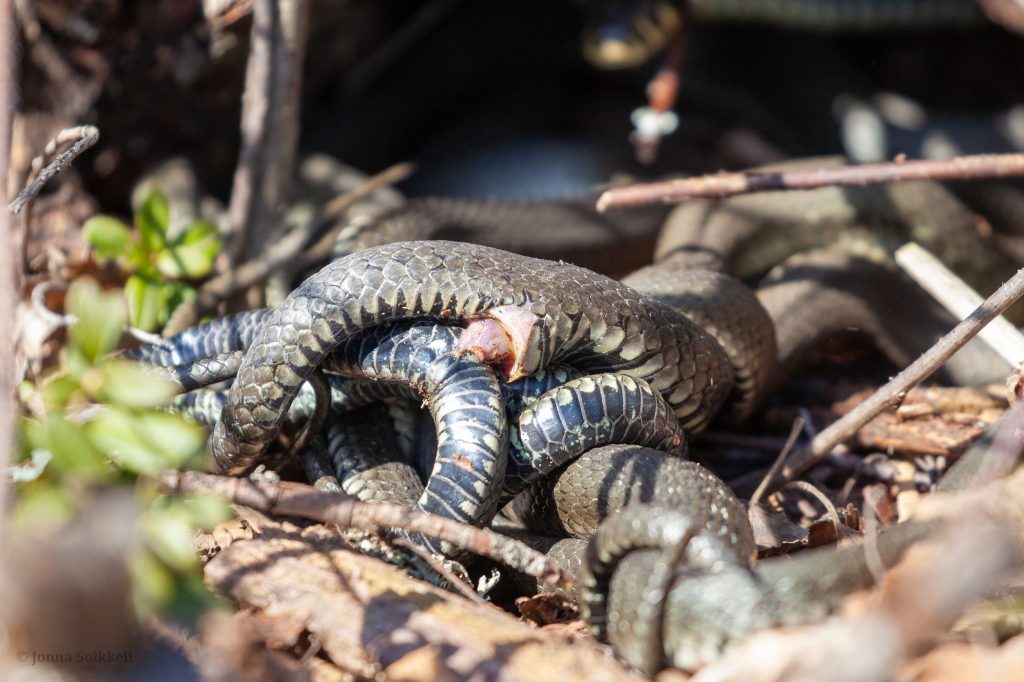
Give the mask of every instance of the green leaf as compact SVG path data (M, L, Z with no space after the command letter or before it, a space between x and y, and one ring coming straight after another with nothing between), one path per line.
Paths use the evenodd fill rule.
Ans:
M184 245L196 244L207 241L212 238L219 240L219 231L217 227L209 222L201 220L196 220L189 224L179 237L175 241L175 246Z
M211 530L216 524L230 519L232 515L230 504L222 497L212 495L198 494L180 499L180 503L187 512L191 523L196 527Z
M207 439L207 432L203 427L188 420L180 415L160 412L151 412L138 415L139 426L147 436L159 449L165 458L164 468L181 467L204 455Z
M82 228L84 238L94 249L101 259L110 260L128 256L136 243L136 239L131 230L121 221L110 216L100 215L89 219Z
M33 484L20 494L11 522L12 526L19 530L32 532L32 537L38 537L38 533L41 527L50 528L58 526L70 519L73 512L72 505L64 490L51 485L43 485Z
M128 559L128 565L132 581L132 594L133 602L136 612L145 617L153 615L173 599L175 591L175 579L171 572L147 549L141 548L129 554Z
M144 331L151 332L157 330L166 319L169 313L167 309L163 282L148 279L138 275L133 275L125 282L125 296L127 300L132 325Z
M144 274L155 273L155 269L152 264L151 259L151 254L141 242L141 240L136 240L130 248L125 258L125 268L129 271L139 272Z
M102 364L103 379L97 396L101 402L136 408L158 408L166 405L179 390L173 381L152 368L140 363L118 360L111 360Z
M193 300L196 296L196 291L188 285L181 282L169 282L165 284L166 306L170 314L174 312L182 303Z
M107 464L106 459L100 451L95 448L91 439L86 436L86 428L70 422L59 415L53 415L46 420L44 433L45 445L41 445L53 455L48 469L58 477L71 476L77 481L104 481L112 479L114 473Z
M147 194L135 214L135 224L142 236L142 243L148 252L153 253L166 246L166 235L170 220L170 214L168 202L164 194L158 190L154 189Z
M165 616L174 622L180 623L189 629L194 630L200 618L206 615L213 609L219 609L229 613L228 605L205 585L198 566L191 571L178 577L175 587L175 595L173 601L166 606L164 610Z
M79 278L69 285L65 306L66 312L76 317L78 321L69 329L70 340L91 362L105 355L116 346L126 322L125 304L120 291L102 292L95 281L88 278Z
M152 549L155 555L170 567L179 571L185 571L195 566L197 560L192 543L194 529L185 510L176 505L168 507L147 510L143 518L143 529L146 542Z
M196 221L190 225L174 244L158 254L156 265L161 274L170 279L194 279L203 277L209 274L222 245L216 227L206 222Z
M41 390L41 394L43 403L47 410L58 410L63 409L74 395L80 388L79 380L75 377L70 375L66 375L55 378L44 385Z
M165 458L161 452L149 442L136 420L134 415L117 408L110 408L104 410L85 426L89 438L98 449L108 454L120 467L135 473L153 473L165 468Z
M107 454L121 467L134 473L155 473L163 469L179 467L200 452L205 441L205 435L200 427L187 422L178 415L159 413L133 413L121 408L108 408L85 426L89 438L96 447Z

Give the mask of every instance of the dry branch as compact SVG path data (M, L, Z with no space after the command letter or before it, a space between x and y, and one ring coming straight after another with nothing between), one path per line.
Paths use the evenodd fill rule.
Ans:
M726 173L628 186L605 191L597 200L597 210L603 212L610 209L632 207L652 203L678 203L694 198L716 198L767 191L803 190L831 186L858 186L908 180L962 180L1024 176L1024 153L965 156L947 160L925 160L905 161L901 159L890 162L815 169L802 169L772 172L748 172Z
M32 161L33 180L23 189L9 206L11 213L18 214L33 200L51 179L69 165L86 150L95 145L99 138L99 130L94 126L87 125L61 130L46 146L43 152ZM72 141L73 145L60 154L56 154L57 148ZM52 157L52 161L43 166L46 159Z
M305 484L284 481L270 482L192 472L164 471L155 478L158 488L165 493L203 493L216 495L267 513L297 516L330 524L377 533L397 528L432 537L508 566L566 591L571 591L572 579L565 575L557 563L523 544L489 530L474 527L452 520L397 505L363 503L350 496L324 492Z
M272 232L281 222L290 192L298 138L302 67L308 27L309 3L302 0L254 0L253 23L241 122L242 146L234 178L229 209L232 263L254 257L269 240Z

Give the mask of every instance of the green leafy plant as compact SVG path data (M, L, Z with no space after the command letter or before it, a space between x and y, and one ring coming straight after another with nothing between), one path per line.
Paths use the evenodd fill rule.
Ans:
M15 528L56 526L70 518L83 494L118 485L133 485L139 476L166 469L202 464L206 435L203 429L179 416L161 410L175 393L175 387L145 365L109 356L123 332L128 315L121 290L103 291L93 280L81 279L70 284L64 310L74 318L60 365L35 383L23 383L19 391L25 414L20 421L22 461L12 469L12 477L19 485L13 520ZM229 515L224 501L205 498L181 499L158 496L145 486L137 487L142 510L138 523L140 542L128 560L132 573L135 602L140 615L167 610L192 614L214 599L203 586L192 545L192 535L196 527L208 527Z
M102 215L89 219L82 228L84 236L100 260L117 262L130 274L124 286L131 324L146 331L154 331L166 323L174 309L194 296L195 290L185 282L207 276L222 245L215 225L197 219L172 235L170 208L166 198L159 190L152 190L143 200L134 214L134 229L114 217Z

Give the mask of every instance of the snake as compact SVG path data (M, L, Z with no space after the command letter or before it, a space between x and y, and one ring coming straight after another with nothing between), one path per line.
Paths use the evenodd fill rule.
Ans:
M335 259L375 246L402 241L444 240L472 242L542 259L566 261L594 271L612 274L625 274L647 263L659 229L667 212L663 207L647 207L639 211L619 214L600 214L592 209L596 197L585 195L543 200L422 197L409 199L401 206L382 211L369 211L351 216L341 229L332 251ZM530 237L535 235L546 235L543 239Z
M975 0L686 0L587 0L583 2L585 18L583 54L594 65L603 69L623 69L641 66L662 50L690 19L696 22L737 22L765 24L780 28L844 33L970 28L983 24L984 16Z
M241 365L210 442L217 467L228 472L244 472L256 462L278 430L300 385L339 344L366 330L402 319L446 320L449 324L485 320L500 327L516 350L511 358L501 358L508 379L516 379L561 361L590 372L614 372L645 381L664 398L684 428L698 429L705 425L728 394L732 385L731 369L720 347L710 336L677 311L617 281L571 265L530 258L474 244L430 241L387 244L339 258L305 281L264 321ZM478 470L468 473L492 477L464 505L473 522L486 523L489 497L501 488L500 476Z

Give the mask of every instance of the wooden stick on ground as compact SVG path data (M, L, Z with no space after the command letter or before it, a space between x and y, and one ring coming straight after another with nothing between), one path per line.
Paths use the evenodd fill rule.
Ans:
M376 533L398 528L435 538L513 568L525 574L567 591L572 590L572 581L553 560L517 541L486 529L477 528L449 519L397 505L363 503L350 496L323 492L309 485L293 482L269 482L194 472L165 471L154 477L157 488L166 493L198 493L213 494L267 513L296 516L348 528L355 528Z
M632 207L650 203L679 203L692 198L717 198L763 191L803 190L831 186L857 186L907 180L962 180L1024 176L1024 153L966 156L945 160L898 160L890 162L815 169L803 169L774 172L748 172L726 173L628 186L605 191L597 200L597 211L602 212L610 209Z
M769 492L777 489L826 457L833 448L850 437L865 424L886 409L898 407L908 391L933 373L992 320L1000 315L1024 294L1024 268L1006 282L967 317L917 359L862 403L818 434L807 448L796 450L769 488Z

